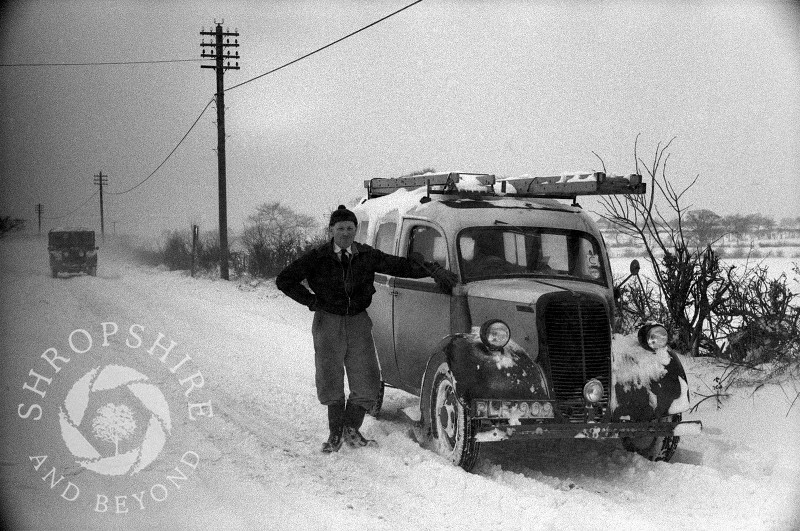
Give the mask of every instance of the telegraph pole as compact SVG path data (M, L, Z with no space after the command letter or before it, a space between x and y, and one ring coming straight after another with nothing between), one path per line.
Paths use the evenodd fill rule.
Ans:
M223 73L228 69L239 69L238 61L239 57L238 50L234 55L224 49L228 47L239 47L238 40L239 33L235 30L231 32L222 29L222 23L216 23L215 31L207 31L203 28L200 34L215 37L214 42L205 43L205 36L200 44L203 48L201 57L215 60L215 65L201 65L201 68L214 68L216 72L216 93L218 144L217 150L218 158L219 219L220 259L220 277L225 280L229 279L228 259L227 218L226 176L225 135L225 125L224 118L225 114ZM211 47L212 51L207 54L205 46ZM235 65L231 65L230 59L235 59ZM233 36L234 43L230 43Z
M43 205L40 203L36 205L36 210L38 218L38 234L41 234L41 222L43 211Z
M101 237L104 241L104 218L103 195L103 187L108 184L107 177L109 176L101 174L103 173L100 170L99 175L94 175L94 184L99 186L100 209L101 227Z

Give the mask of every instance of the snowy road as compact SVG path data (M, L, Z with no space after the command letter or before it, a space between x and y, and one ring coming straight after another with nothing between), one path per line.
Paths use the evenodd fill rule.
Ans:
M367 418L363 431L380 446L323 455L318 449L327 432L324 411L314 398L311 313L279 294L270 283L257 286L200 279L133 265L122 253L101 248L98 277L49 278L45 241L31 237L0 240L0 351L3 357L0 468L3 517L18 526L40 528L179 528L330 529L353 525L368 529L793 529L800 527L800 407L788 408L797 390L792 385L740 388L719 412L709 400L691 417L704 420L705 434L682 442L672 463L652 463L622 450L616 442L510 443L484 446L475 473L466 473L416 444L399 409L414 404L412 396L389 389L381 420ZM77 395L78 380L93 369L112 366L132 368L163 392L171 413L171 427L163 449L147 450L148 434L116 432L126 449L159 457L140 473L98 474L79 465L58 411L71 411L68 397ZM686 360L693 388L706 392L716 373L706 360ZM85 411L104 402L131 400L121 385L111 391L93 387ZM114 454L114 446L91 439L87 420L80 428L102 455ZM137 426L148 424L144 414Z

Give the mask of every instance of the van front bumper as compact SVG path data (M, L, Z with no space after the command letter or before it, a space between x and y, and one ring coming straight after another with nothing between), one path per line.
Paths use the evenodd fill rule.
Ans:
M689 436L702 434L702 421L681 421L679 422L624 422L602 423L540 423L513 425L506 423L498 425L483 426L477 425L475 438L479 442L496 442L511 439L518 439L522 438L533 439L583 438L594 439L606 439L626 437L657 436Z

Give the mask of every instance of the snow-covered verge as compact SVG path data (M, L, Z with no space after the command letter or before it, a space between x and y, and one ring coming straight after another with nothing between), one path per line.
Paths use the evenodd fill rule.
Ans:
M800 403L789 409L797 390L792 383L736 388L721 410L710 399L684 418L704 421L704 435L682 440L672 463L650 462L623 450L617 441L508 442L484 445L475 471L468 474L416 443L401 409L415 403L411 395L389 389L381 420L368 417L362 430L380 446L323 455L318 450L326 435L325 415L315 396L310 312L278 293L271 283L252 284L198 279L129 263L109 246L101 246L98 276L49 277L45 242L32 237L0 240L0 351L3 357L0 492L5 522L28 528L331 529L352 525L373 529L800 529ZM59 407L77 379L97 365L114 363L136 368L164 391L173 413L173 428L160 457L138 475L105 476L82 468L65 447L58 421ZM692 391L708 394L720 370L710 360L683 358ZM196 408L194 421L186 414L187 403L211 403L211 419ZM51 348L70 362L55 360L58 371L40 356ZM84 330L94 339L91 351L81 345L82 332L69 337L76 330ZM42 419L35 421L36 412L18 406L42 405ZM202 373L203 388L190 389L195 374ZM119 333L105 337L110 321L119 325ZM130 327L136 323L143 345L139 348ZM166 479L179 468L187 479ZM43 397L24 387L25 383L44 393ZM51 380L38 381L31 371Z

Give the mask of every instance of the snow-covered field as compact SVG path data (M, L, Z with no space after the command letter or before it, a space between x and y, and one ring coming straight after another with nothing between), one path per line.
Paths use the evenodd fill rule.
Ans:
M0 441L0 486L4 523L26 528L325 529L512 529L799 529L800 521L800 402L789 409L800 383L737 388L719 411L710 399L688 418L703 420L704 435L682 440L672 463L652 463L623 450L617 442L505 443L484 446L475 473L465 473L415 442L400 409L415 403L412 396L389 389L381 420L367 418L363 431L380 446L323 455L318 450L327 430L324 411L315 398L310 328L312 314L277 292L271 283L251 284L198 279L133 264L109 246L101 247L98 275L50 278L45 240L19 237L0 240L0 351L2 355L2 433ZM97 474L80 466L65 444L58 413L76 382L93 368L110 365L134 368L162 391L171 411L171 431L157 459L139 474ZM684 359L692 389L705 394L720 371L709 360ZM120 391L93 389L88 407L131 398ZM114 446L94 442L101 454L114 453ZM123 443L134 449L137 432Z

